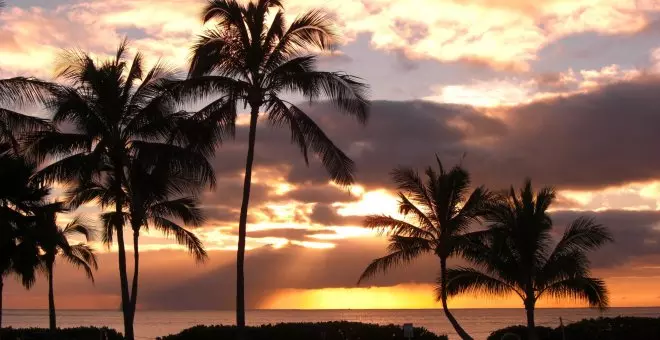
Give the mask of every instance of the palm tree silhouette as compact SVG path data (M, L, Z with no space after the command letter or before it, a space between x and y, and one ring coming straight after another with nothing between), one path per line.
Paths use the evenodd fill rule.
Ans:
M404 220L385 215L372 215L365 218L364 227L377 229L389 235L388 255L372 261L360 277L359 283L381 272L385 272L394 267L406 264L425 254L434 254L440 258L440 284L438 298L442 303L444 313L458 334L463 339L472 339L459 324L448 308L446 291L447 261L449 257L462 255L473 242L473 240L483 237L483 231L469 232L471 224L478 221L483 214L491 195L484 187L478 187L470 193L470 174L460 166L456 166L447 171L437 158L439 173L429 166L426 171L426 183L422 180L416 171L410 168L397 168L392 173L392 177L399 190L399 213L404 214Z
M49 191L36 184L30 179L36 170L36 165L13 153L13 145L5 143L0 145L0 177L4 181L0 187L0 328L2 324L2 293L4 285L4 280L7 275L14 274L19 276L23 285L27 288L31 287L35 280L35 271L40 263L37 239L30 220L31 211L47 195Z
M130 302L134 319L139 285L139 238L141 230L148 230L150 226L168 236L173 236L178 243L185 246L198 262L206 260L207 255L202 243L197 236L175 221L181 221L187 226L199 227L203 224L204 218L195 196L182 196L183 194L196 193L204 186L204 182L192 174L186 173L185 169L170 167L172 159L168 154L157 155L142 152L134 156L128 168L124 217L132 227L133 237L134 270L131 288ZM68 200L72 206L78 206L93 201L97 202L103 207L111 205L107 200L112 197L112 188L101 182L90 181L68 191ZM115 212L106 212L101 215L104 222L103 242L111 247L114 237L114 228L113 223Z
M517 194L513 188L494 202L489 208L485 218L490 223L488 236L468 249L464 256L475 264L476 268L462 267L448 270L447 291L449 295L473 292L497 295L514 293L522 299L526 310L528 331L530 339L538 339L535 329L534 311L536 302L543 296L558 298L570 298L587 302L591 307L606 308L608 304L608 293L604 281L590 276L589 262L587 252L598 248L612 239L607 229L588 218L580 217L570 224L559 241L554 245L551 234L552 221L547 211L555 199L555 191L547 186L536 193L532 189L531 181L527 180L522 190Z
M138 52L130 63L126 59L127 43L125 39L120 45L113 59L97 62L87 53L80 51L68 51L62 54L57 66L57 77L66 84L53 87L47 107L53 111L53 123L57 125L67 124L74 132L65 132L57 130L35 133L29 139L29 153L41 161L48 156L54 156L57 161L44 167L38 175L39 179L48 182L58 181L69 184L73 188L95 183L111 189L103 199L115 210L110 222L117 239L124 331L127 339L134 340L133 317L126 264L126 254L123 230L125 224L126 206L129 199L126 188L129 184L128 169L133 159L140 153L149 154L155 158L169 156L168 166L184 171L205 183L214 183L214 173L205 157L198 153L171 142L171 135L184 115L178 111L178 104L170 90L178 81L173 71L159 62L145 74L142 55Z
M199 95L219 93L218 98L196 114L197 121L212 121L205 149L211 152L213 144L220 140L222 132L233 136L236 121L237 105L241 103L250 107L250 116L248 146L238 234L237 269L236 320L241 335L245 325L244 280L244 263L247 216L258 119L261 107L265 108L269 122L275 126L288 126L292 135L292 142L299 146L307 163L309 149L317 154L335 182L342 185L348 185L354 182L354 164L328 137L301 108L279 97L284 92L302 95L311 101L325 97L335 104L337 110L356 117L361 124L367 122L369 105L366 95L367 86L354 77L344 73L316 71L317 58L311 54L311 50L328 50L335 42L336 38L330 18L321 11L314 10L301 15L287 27L282 0L260 0L243 5L234 0L213 0L204 8L202 18L205 23L215 20L217 24L215 28L206 30L194 46L189 74L190 82L197 85L191 93ZM269 26L266 20L277 7Z
M96 230L83 219L78 216L61 228L57 222L57 214L68 212L61 201L37 206L33 211L35 216L34 221L42 262L47 276L49 288L48 298L49 302L49 326L51 331L56 330L56 315L54 293L54 269L57 256L60 255L71 264L84 270L88 278L94 282L93 271L98 268L96 257L93 251L88 245L83 243L71 244L68 237L83 236L89 243L92 239Z

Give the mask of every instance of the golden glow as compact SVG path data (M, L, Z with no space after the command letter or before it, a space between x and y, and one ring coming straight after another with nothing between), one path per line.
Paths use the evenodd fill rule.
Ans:
M342 216L363 216L371 214L395 214L398 210L397 201L397 197L386 190L382 189L366 192L361 195L361 200L357 202L345 203L336 203L332 205L337 209L337 213Z
M302 246L307 248L322 249L331 249L335 247L336 246L334 243L326 242L301 241L292 240L294 241L290 241L290 245L291 244Z
M430 284L401 284L397 286L364 288L360 287L352 288L292 289L277 290L262 302L258 307L265 309L414 309L441 308L440 304L435 301L434 286ZM605 280L611 293L611 307L644 306L652 307L660 305L660 297L657 293L657 281L660 277L614 277ZM518 296L495 297L472 295L464 295L450 299L449 304L450 308L522 308L522 302ZM584 303L566 299L558 300L549 298L540 300L537 304L537 308L564 308L587 307Z
M287 289L277 291L260 303L259 308L270 309L378 309L403 308L431 308L435 307L432 289L425 285L402 285L393 287L355 288L327 288L311 290Z

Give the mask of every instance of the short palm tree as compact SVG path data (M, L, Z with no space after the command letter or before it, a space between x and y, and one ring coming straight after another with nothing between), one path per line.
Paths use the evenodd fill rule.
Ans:
M83 236L89 243L94 235L94 228L81 218L75 218L63 227L59 226L57 222L57 215L68 211L61 202L41 205L33 209L35 225L43 268L47 276L49 291L48 295L49 307L49 326L51 331L56 330L56 315L54 293L54 268L58 254L73 265L84 270L88 278L93 281L93 273L98 267L94 251L85 243L70 244L69 237Z
M490 224L488 237L482 239L479 244L469 248L465 256L475 264L475 268L462 267L449 270L446 289L449 295L454 295L471 292L498 295L514 293L523 300L527 316L527 323L531 339L536 339L534 312L536 303L541 297L569 298L584 301L593 307L604 308L608 306L608 292L603 281L590 276L589 262L587 252L598 248L612 239L607 229L590 219L581 217L569 224L562 237L555 244L551 235L552 221L547 211L555 199L555 191L551 188L544 188L536 194L529 179L522 190L517 194L512 187L508 194L503 195L490 206L485 217Z
M56 130L31 135L29 153L40 160L50 157L58 160L42 168L38 177L42 180L62 182L74 187L103 182L110 191L105 199L111 205L114 212L112 223L117 242L124 328L126 339L134 339L132 311L126 264L126 254L123 231L125 220L129 166L137 153L145 153L157 157L167 155L170 167L180 170L204 183L214 183L214 171L203 155L170 142L172 133L182 118L177 102L173 100L169 88L178 82L175 75L170 69L159 63L145 73L142 55L138 52L130 63L126 58L127 44L125 40L119 47L114 58L104 61L95 61L89 54L79 51L64 52L58 64L58 78L65 84L52 89L48 107L53 113L52 121L57 126L67 125L72 132Z
M149 153L138 153L134 158L128 168L124 217L131 226L133 233L133 245L134 267L130 300L133 318L135 314L139 285L139 238L141 230L148 230L150 226L168 236L173 236L178 243L185 246L198 262L205 261L207 255L202 243L195 234L184 228L188 226L197 227L203 224L204 218L195 196L185 196L196 193L205 185L196 178L192 178L180 169L171 167L169 156L155 157ZM69 191L68 200L73 207L94 201L104 207L111 205L112 195L111 187L102 181L90 181ZM109 246L113 243L114 227L112 223L115 212L103 213L104 226L103 241ZM177 221L183 222L184 226L180 225Z
M470 192L470 174L459 165L446 170L438 159L439 173L430 166L426 171L426 182L412 168L397 168L391 174L399 190L399 213L405 215L404 220L385 215L372 215L365 219L364 226L386 232L389 236L389 254L372 261L361 276L359 282L397 266L406 264L425 254L434 254L439 257L441 283L438 298L441 302L446 316L460 337L464 339L472 339L459 324L448 308L446 291L447 261L450 257L459 256L477 239L483 236L483 231L470 231L471 225L479 221L490 197L489 192L481 186Z
M214 20L218 23L215 28L206 30L194 46L189 75L191 83L195 84L193 93L199 95L217 92L217 97L205 108L196 113L196 120L214 122L209 126L208 141L215 144L219 139L218 133L234 134L237 106L242 105L250 108L249 134L243 193L238 230L236 320L240 333L244 329L245 321L244 286L244 262L247 216L258 119L262 108L267 112L267 118L274 126L287 126L292 133L292 142L299 146L307 162L308 149L316 153L334 181L342 185L352 184L354 180L354 164L329 138L301 108L282 98L284 93L302 96L311 101L321 98L328 98L339 111L353 116L363 123L367 122L369 105L366 95L367 86L354 77L341 72L325 72L317 70L317 58L311 53L329 49L335 42L336 38L330 17L316 10L301 15L287 26L281 0L260 0L243 4L235 0L211 0L203 10L202 18L205 23Z
M5 276L12 274L18 275L25 287L30 288L35 280L35 271L39 265L39 250L30 219L32 209L47 195L48 191L30 179L36 170L36 165L15 154L11 143L0 144L0 178L3 182L0 186L0 328L2 324L2 294Z

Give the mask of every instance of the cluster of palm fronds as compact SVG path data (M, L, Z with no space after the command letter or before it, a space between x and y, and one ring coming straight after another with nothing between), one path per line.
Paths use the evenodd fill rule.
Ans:
M71 50L62 53L56 68L58 82L50 83L31 78L6 79L0 82L0 141L6 162L24 162L29 169L15 171L16 181L7 175L2 180L24 184L23 191L43 190L45 194L34 202L16 201L29 198L9 196L0 198L9 213L29 217L36 214L22 208L23 204L44 206L49 215L34 223L50 227L48 241L34 240L21 223L11 221L11 234L2 233L2 241L17 247L3 248L3 276L11 272L20 274L27 286L34 281L35 261L21 253L23 248L44 249L55 244L62 254L72 253L89 274L96 265L91 249L87 246L69 247L65 236L76 231L92 237L87 222L75 218L67 227L57 228L56 213L72 210L89 203L95 203L101 210L98 221L102 242L117 245L125 337L132 340L138 287L140 233L150 227L175 238L200 261L207 257L199 238L184 227L201 225L204 219L197 200L203 190L215 187L215 174L209 160L223 139L234 136L239 108L249 106L250 122L244 190L238 227L237 295L237 323L239 332L245 327L244 284L243 268L249 195L255 149L256 125L263 108L271 125L286 127L308 163L308 152L314 152L337 184L346 185L354 182L354 164L328 137L302 109L281 97L282 93L296 93L308 100L328 99L339 111L353 116L363 124L368 118L367 85L346 73L317 71L317 57L310 52L332 48L336 39L330 18L319 10L303 14L287 25L281 0L269 0L241 3L234 0L212 0L203 8L202 21L217 24L205 31L193 45L188 77L182 77L161 62L147 70L140 52L130 58L126 41L122 43L113 58L97 61L87 51ZM124 231L126 226L132 230L134 270L131 283L129 279ZM65 186L64 202L45 203L47 187L56 183ZM49 119L34 118L6 107L44 107L50 115ZM44 257L50 283L56 252ZM51 293L51 327L55 327L53 298ZM185 110L200 103L207 104L198 110ZM19 260L28 263L18 267Z
M399 212L404 218L379 215L366 217L365 225L389 234L389 254L373 261L365 270L360 281L396 266L408 263L424 254L434 254L440 259L440 273L437 280L437 299L441 301L446 316L462 339L471 339L447 307L447 298L466 293L492 295L517 295L524 301L531 340L536 338L534 316L535 303L542 297L569 298L587 302L592 307L605 308L608 304L608 293L603 280L591 277L587 252L595 249L612 240L608 229L583 216L570 223L559 240L554 240L551 233L553 225L548 210L555 199L555 191L548 186L535 193L529 179L518 193L512 188L504 193L493 193L481 186L470 192L470 175L461 165L446 170L438 159L439 170L427 168L425 181L411 168L393 170L393 179L400 190ZM462 258L469 266L449 268L446 261L452 257ZM487 227L475 230L474 225L484 221Z

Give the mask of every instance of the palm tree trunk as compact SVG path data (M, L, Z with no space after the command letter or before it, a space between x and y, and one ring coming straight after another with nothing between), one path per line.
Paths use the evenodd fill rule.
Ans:
M56 315L54 295L54 283L53 278L54 280L53 269L53 261L50 261L47 266L49 291L48 293L49 307L49 327L51 332L56 331Z
M2 328L2 321L3 303L3 290L4 286L3 277L2 273L0 273L0 331Z
M447 318L455 330L458 335L464 340L472 340L472 338L460 325L448 308L447 301L446 283L447 281L447 266L445 258L441 258L441 300L443 308L444 313Z
M134 271L132 283L131 298L132 324L134 324L134 320L136 312L137 299L138 285L139 263L139 229L133 227L133 236L134 258Z
M538 340L538 337L535 326L535 317L534 313L535 309L535 301L531 299L527 299L525 302L525 306L527 319L528 335L528 340Z
M237 257L236 318L236 322L238 330L238 338L243 340L245 333L245 315L244 268L246 233L248 208L249 204L252 170L254 158L254 154L256 135L256 128L259 110L259 105L251 104L251 111L247 158L246 163L242 201L239 222L239 233Z
M120 166L115 167L116 171L115 175L118 182L116 187L117 193L116 208L115 206L116 218L115 225L117 236L119 270L121 291L122 307L124 326L125 340L134 340L132 317L128 285L126 261L126 255L123 231L123 218L122 214L123 206L123 200L121 197L121 184L123 176L121 163L116 163Z

